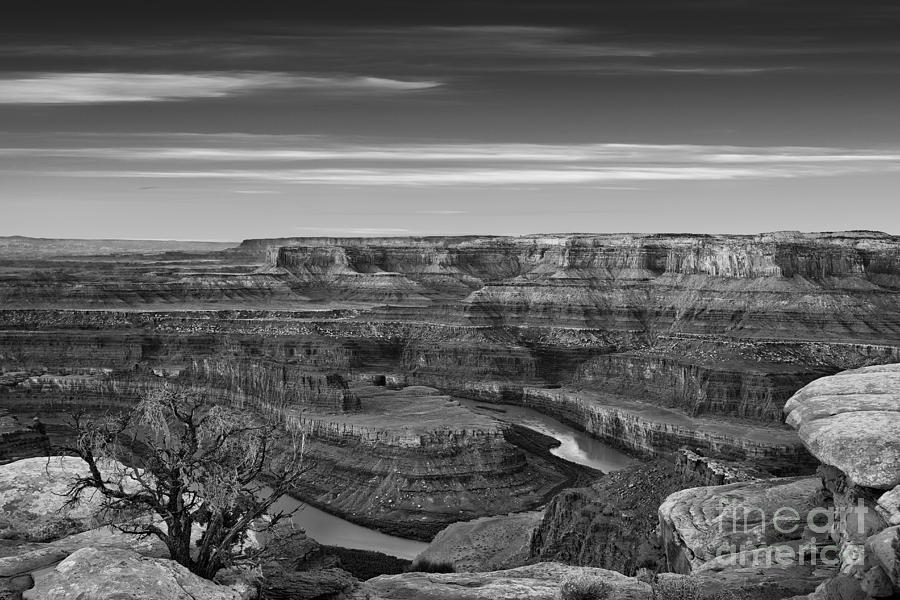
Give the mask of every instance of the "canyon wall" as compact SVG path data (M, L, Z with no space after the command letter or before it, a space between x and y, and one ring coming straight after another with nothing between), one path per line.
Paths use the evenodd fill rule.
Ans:
M179 377L228 397L245 397L287 413L302 409L312 431L323 484L301 491L306 499L380 525L423 517L434 523L451 521L450 507L469 518L494 512L496 499L477 489L504 488L518 510L532 505L567 476L485 422L466 435L451 434L460 416L448 401L402 393L395 407L377 395L360 396L357 390L375 382L393 387L430 386L445 394L532 407L639 455L674 455L684 446L779 475L803 470L812 462L796 432L782 425L782 410L789 396L811 380L846 369L900 361L900 238L876 232L780 233L742 236L607 234L538 235L517 237L366 238L292 238L248 241L229 249L191 247L170 253L29 253L24 246L0 254L0 376L14 383L0 386L0 401L30 411L28 394L55 394L52 384L26 392L25 379L109 373L143 377ZM407 407L424 406L435 420L430 429L409 437L400 429L418 419ZM399 511L382 501L385 488L407 490L392 500ZM428 462L446 456L446 471L433 472ZM378 423L377 415L397 414L398 423ZM526 482L540 473L541 485Z

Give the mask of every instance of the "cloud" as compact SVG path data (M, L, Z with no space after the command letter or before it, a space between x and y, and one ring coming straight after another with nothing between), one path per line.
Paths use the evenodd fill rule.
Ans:
M0 155L21 161L19 167L52 176L152 179L218 180L237 182L237 193L254 193L274 185L421 186L549 185L554 184L593 185L669 181L711 181L744 179L816 177L855 173L900 172L900 149L863 149L832 147L593 143L587 144L464 143L364 143L327 138L262 135L211 135L146 137L144 147L0 148Z
M226 169L199 171L79 171L44 173L80 177L105 177L144 179L214 179L291 184L366 186L442 186L543 184L582 184L629 181L703 181L757 178L775 178L834 174L833 170L806 169L802 171L760 167L705 167L683 166L645 167L619 167L542 169L528 168L493 169L488 168L468 169L271 169L248 170Z
M51 148L29 147L0 147L0 156L17 157L75 158L118 161L197 163L232 163L241 162L286 163L320 161L386 163L511 163L702 163L835 163L900 162L900 148L875 150L832 147L670 144L582 143L571 144L507 143L392 143L369 144L312 136L232 134L152 134L142 137L150 143L159 141L159 145L132 146L59 147Z
M168 101L204 98L218 98L260 90L303 89L331 92L398 92L430 89L443 84L433 81L405 81L376 77L350 76L304 76L272 72L214 72L210 73L41 73L22 77L0 78L0 104L77 104Z

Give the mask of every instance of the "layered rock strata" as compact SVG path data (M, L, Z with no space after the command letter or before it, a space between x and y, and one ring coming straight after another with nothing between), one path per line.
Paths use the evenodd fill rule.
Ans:
M371 438L342 417L367 408L351 388L359 383L421 384L487 401L521 402L559 418L602 439L644 455L671 454L686 445L712 458L735 459L783 476L809 460L795 433L780 427L780 410L789 395L813 378L849 368L900 361L900 239L875 232L785 233L748 236L636 235L541 235L517 237L401 238L300 238L248 241L227 252L205 247L172 248L177 254L96 251L96 256L0 251L0 372L0 398L25 415L38 394L58 394L51 383L4 383L11 372L51 378L102 370L168 376L180 373L220 395L265 399L271 407L309 410L319 435L321 463L334 466L348 513L377 513L376 522L405 517L432 501L416 491L402 511L371 507L378 483L395 485L388 467L420 480L431 452L394 440L406 438L394 432L378 434L391 441L378 451L384 469L359 464L353 446ZM515 452L489 436L460 436L452 442L471 454L461 461L479 472L505 467ZM474 517L489 506L453 483L432 499ZM532 502L537 488L511 483L524 472L511 469L507 488L522 508ZM309 489L309 498L333 501L324 491ZM343 428L351 434L337 442L333 432ZM546 469L533 457L528 468Z
M537 507L563 486L574 484L571 473L559 469L549 456L510 442L509 427L489 417L475 414L432 388L410 387L395 391L377 387L354 388L362 403L360 411L338 415L297 414L288 416L287 426L309 432L308 457L315 464L313 475L304 479L296 491L301 498L356 522L417 539L429 539L449 523L487 515ZM579 473L595 477L601 474L583 467Z

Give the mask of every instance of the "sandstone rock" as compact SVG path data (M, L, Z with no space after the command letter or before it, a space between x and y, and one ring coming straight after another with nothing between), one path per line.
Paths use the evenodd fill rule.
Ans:
M96 525L96 514L101 505L101 497L88 491L83 494L80 503L65 507L66 495L75 473L86 473L87 467L81 459L72 457L36 457L22 460L0 466L0 536L7 537L48 541L88 529Z
M687 573L722 554L730 554L750 547L757 548L800 538L809 512L816 507L816 495L821 489L820 479L813 477L778 478L710 487L691 488L670 494L659 508L659 521L669 568L678 573ZM781 533L773 526L776 515Z
M844 574L840 574L835 577L825 581L822 591L825 600L866 600L867 593L862 589L859 579Z
M834 574L835 570L807 564L802 566L791 565L752 566L732 568L717 572L700 572L688 576L668 573L662 573L657 576L659 582L678 582L699 587L707 593L726 592L737 598L752 600L772 600L813 593L828 578Z
M64 560L51 572L36 579L36 586L23 595L28 600L240 600L240 594L233 589L221 586L192 574L185 568L170 560L147 558L127 550L105 551L92 548L84 548L77 551Z
M900 486L898 486L879 497L877 501L877 509L882 516L889 525L900 525Z
M0 582L5 578L35 574L53 567L75 552L84 548L90 548L114 553L120 550L135 552L145 557L168 558L170 552L156 536L143 537L121 532L113 527L106 526L68 536L20 553L0 558Z
M451 562L457 572L492 571L520 566L528 560L532 535L535 529L540 523L544 512L533 511L524 513L488 517L452 524L440 532L429 545L427 549L417 557L415 561L426 560L434 562Z
M883 598L893 596L893 585L889 577L881 566L877 566L867 571L861 582L861 589L869 596L876 598Z
M607 583L611 587L610 600L648 600L650 593L650 585L616 572L597 568L567 566L557 563L538 563L533 565L506 570L478 573L431 574L418 572L376 577L361 584L359 591L352 597L356 600L558 600L561 582L567 577L575 575L594 577Z
M71 552L64 549L50 547L32 550L18 555L0 558L0 577L11 577L30 573L54 565L67 557Z
M123 532L111 526L105 526L72 535L50 543L47 547L71 554L77 550L88 547L113 550L118 549L128 549L146 557L169 558L168 550L161 540L155 536L149 536L145 537ZM192 531L192 541L197 540ZM164 527L164 523L160 522L160 526ZM199 532L196 525L195 532Z
M269 600L319 600L325 598L343 598L354 592L358 585L357 580L349 573L338 568L316 569L308 571L284 571L276 573L267 572L263 586L263 596Z
M900 526L894 526L884 530L869 538L865 545L865 559L867 563L882 567L895 586L900 588Z
M839 468L857 485L888 490L900 484L900 365L881 365L845 371L837 375L818 379L798 391L785 405L788 423L797 428L804 444L821 462Z
M739 465L720 460L716 460L696 453L686 448L682 448L676 453L675 464L675 470L686 479L700 485L709 486L723 485L743 481L766 478L768 475L758 469L748 466Z

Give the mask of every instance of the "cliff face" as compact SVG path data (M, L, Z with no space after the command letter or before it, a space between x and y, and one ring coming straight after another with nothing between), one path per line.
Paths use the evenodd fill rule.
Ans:
M464 371L470 379L569 381L585 387L621 392L627 396L693 414L720 414L779 423L783 404L797 388L816 378L842 369L900 360L900 239L872 232L806 234L788 232L751 236L625 235L528 236L519 238L475 238L311 239L268 249L268 262L302 293L335 299L394 303L393 311L376 310L377 318L473 326L497 339L505 350L453 343L459 331L444 335L440 345L407 338L404 369L424 382L446 385Z
M633 575L640 566L654 568L659 552L656 546L655 517L658 506L668 494L692 485L692 481L674 472L670 463L657 462L644 464L608 475L589 487L564 490L547 505L542 518L531 539L530 554L532 559L555 560L569 564L607 568Z

